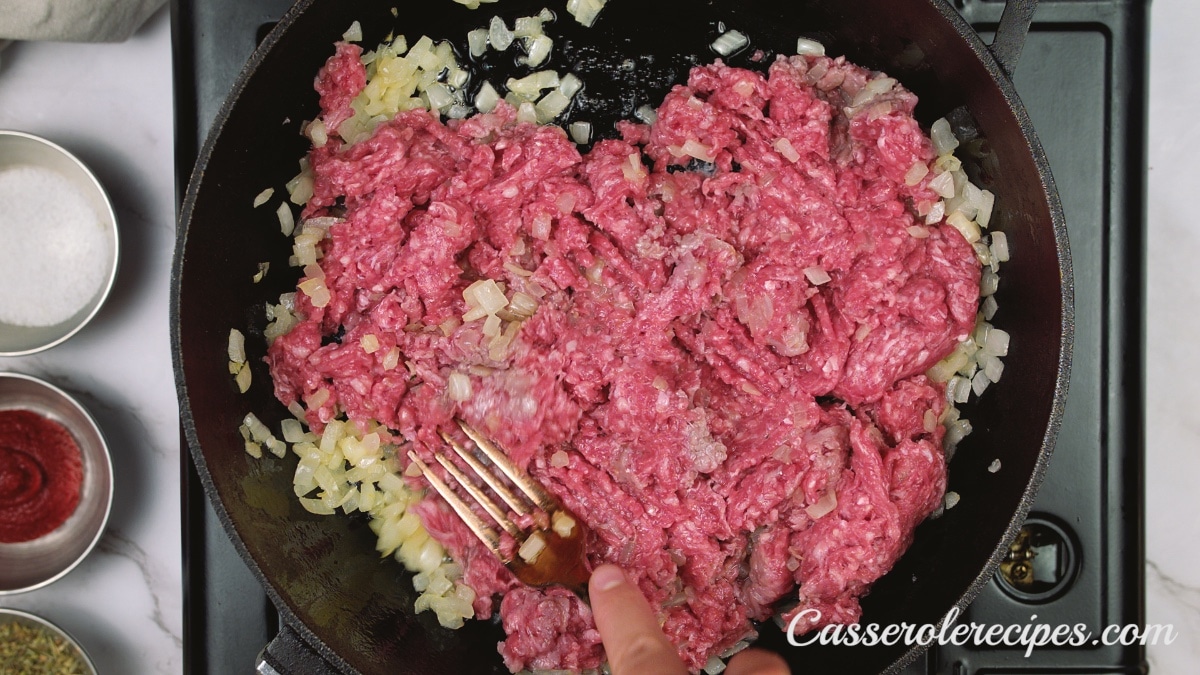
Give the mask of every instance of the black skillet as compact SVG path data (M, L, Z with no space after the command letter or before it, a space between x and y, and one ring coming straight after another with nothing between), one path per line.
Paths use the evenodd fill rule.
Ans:
M473 12L449 0L381 1L300 0L254 54L217 119L195 169L182 210L173 280L171 317L175 372L188 443L206 490L239 552L280 611L286 627L265 652L265 668L294 673L503 673L495 645L502 632L491 622L471 622L459 632L440 629L431 613L413 616L411 583L399 565L373 554L373 536L360 518L310 516L290 497L294 459L257 461L245 455L237 427L249 410L274 426L286 413L273 398L263 363L264 303L293 288L297 274L285 264L290 248L267 209L251 209L252 198L268 185L280 190L306 149L299 125L317 112L313 77L351 21L360 20L368 47L392 32L465 42L465 34L497 13L509 20L551 6L560 16L548 31L557 39L551 67L580 74L587 86L571 115L593 122L599 134L643 103L655 104L692 64L715 58L708 46L723 24L749 35L753 47L729 60L746 67L753 49L790 54L799 36L819 39L831 53L891 74L922 98L916 114L924 124L948 115L962 135L984 139L967 164L974 179L998 195L993 227L1007 232L1014 259L1003 268L996 324L1013 335L1004 380L987 392L984 404L965 410L976 428L950 466L950 488L963 496L958 506L918 528L912 548L863 600L863 622L937 624L952 607L964 608L989 578L1026 514L1046 467L1063 414L1073 329L1071 271L1063 216L1044 155L1009 78L1036 2L1011 0L991 51L945 0L611 0L593 29L578 28L557 0L504 0ZM921 646L791 647L770 624L758 644L782 652L797 672L893 673L920 654ZM238 394L226 369L226 339L231 326L247 331L255 384L247 395ZM513 64L490 60L483 70L500 82ZM260 261L272 269L261 284L250 281ZM999 473L986 471L996 457L1003 461Z

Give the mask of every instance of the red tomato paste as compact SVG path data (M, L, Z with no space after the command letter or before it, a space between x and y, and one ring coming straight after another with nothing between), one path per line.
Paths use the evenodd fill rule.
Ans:
M60 424L30 411L22 410L0 410L0 543L16 543L34 540L55 530L74 512L80 500L83 471L81 451L70 433Z

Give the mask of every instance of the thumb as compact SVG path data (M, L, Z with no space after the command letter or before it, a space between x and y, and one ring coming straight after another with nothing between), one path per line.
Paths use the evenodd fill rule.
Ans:
M653 610L641 592L617 566L603 565L593 571L589 585L590 604L614 675L683 675L687 672L675 648L663 633Z

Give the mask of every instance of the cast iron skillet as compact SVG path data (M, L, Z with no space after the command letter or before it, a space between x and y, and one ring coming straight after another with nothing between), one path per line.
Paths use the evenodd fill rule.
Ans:
M708 48L721 22L750 36L756 49L790 54L799 35L819 39L830 53L893 75L922 98L917 113L924 125L947 114L963 134L983 139L967 164L974 179L998 195L993 227L1007 232L1014 258L1003 269L996 324L1013 335L1004 380L989 390L983 405L965 410L976 428L950 466L950 488L963 495L960 505L918 529L912 548L863 600L863 622L937 624L952 607L964 608L986 582L1026 514L1045 470L1063 413L1073 326L1071 272L1063 217L1044 154L1008 78L1035 3L1013 0L999 31L998 60L944 0L611 0L593 30L578 28L557 0L505 0L474 12L452 2L300 0L254 54L214 126L195 169L182 210L172 289L173 356L184 426L204 486L235 545L277 606L287 624L264 658L279 671L413 674L505 672L494 647L502 632L491 622L471 622L459 632L440 629L431 614L412 615L414 592L401 566L373 554L373 536L362 519L310 516L290 495L295 459L255 461L246 455L236 427L250 410L273 426L287 413L273 398L263 355L264 303L293 288L298 274L285 264L290 248L268 208L251 209L253 197L268 185L281 191L306 148L299 125L318 111L312 78L351 21L360 20L368 47L392 32L464 42L466 32L498 13L510 20L550 5L560 16L550 30L557 40L552 68L580 73L587 88L573 115L593 122L602 134L641 103L656 104L693 62L715 58ZM760 644L782 652L798 672L864 673L897 670L920 654L920 647L790 647L773 626L764 626ZM255 383L248 394L239 396L226 368L226 339L231 326L246 332ZM260 261L272 270L261 284L250 281ZM491 60L487 71L501 82L506 64ZM985 469L996 457L1003 461L998 474ZM730 61L751 66L747 52Z

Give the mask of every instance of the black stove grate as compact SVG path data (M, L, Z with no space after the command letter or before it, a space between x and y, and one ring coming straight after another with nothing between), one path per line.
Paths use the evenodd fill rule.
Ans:
M994 579L958 621L964 624L1086 624L1094 633L1111 624L1144 624L1143 460L1142 377L1144 333L1144 294L1147 38L1149 0L1042 0L1014 79L1046 149L1066 214L1075 271L1076 339L1070 396L1055 456L1031 514L1027 546L1038 548L1040 565L1029 573L1036 582L1019 587ZM184 468L185 672L200 675L247 672L259 651L278 632L278 616L224 534L188 459ZM176 161L181 195L199 150L223 100L259 38L291 6L289 0L172 0L176 85ZM906 675L925 673L1145 673L1145 648L1087 645L1075 649L1039 648L1027 657L1023 648L936 647L902 672ZM952 0L956 8L985 36L996 27L1004 4L998 0ZM1007 570L1020 579L1020 559Z

